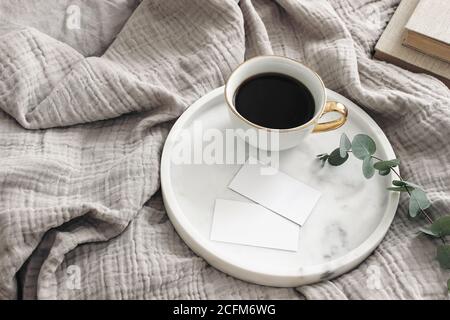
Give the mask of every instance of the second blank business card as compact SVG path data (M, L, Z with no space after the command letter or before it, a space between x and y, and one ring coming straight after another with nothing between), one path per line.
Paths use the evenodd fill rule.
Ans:
M215 203L212 228L211 231L211 240L261 247L293 251L297 251L298 247L299 231L300 227L296 224L284 218L257 204L230 200L217 199Z
M229 185L230 189L260 204L266 208L300 225L304 224L320 197L321 193L305 184L280 171L263 170L266 165L260 163L256 161L247 161L238 172ZM274 174L264 174L264 172L271 172Z

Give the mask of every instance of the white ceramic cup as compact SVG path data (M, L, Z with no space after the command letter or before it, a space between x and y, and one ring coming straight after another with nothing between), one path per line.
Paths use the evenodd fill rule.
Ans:
M278 151L288 149L296 146L306 137L312 133L323 132L336 129L343 125L346 121L347 117L347 108L342 104L331 101L327 101L326 89L322 80L319 75L304 65L294 60L285 57L277 56L259 56L248 60L236 68L229 78L225 86L225 99L229 108L231 123L234 129L238 129L238 135L251 145L264 150ZM312 94L315 102L315 109L314 116L307 122L297 127L285 129L275 129L263 127L251 122L242 116L236 109L234 102L235 95L241 84L250 78L265 73L276 73L289 76L298 80L306 86ZM336 112L340 114L339 118L330 122L319 123L320 117L329 112ZM251 134L252 131L257 134Z

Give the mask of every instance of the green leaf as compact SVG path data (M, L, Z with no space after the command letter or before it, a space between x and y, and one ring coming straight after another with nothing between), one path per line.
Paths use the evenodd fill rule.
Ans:
M410 191L414 190L410 188L405 186L403 187L399 187L395 186L397 187L389 187L386 189L392 191L407 192L408 190Z
M362 166L363 173L366 179L369 179L374 175L375 171L375 170L373 166L373 160L371 156L366 156L368 157L364 158Z
M347 153L351 148L351 143L349 139L345 133L342 133L340 140L340 145L339 150L340 148L340 154L341 158L345 158L345 157Z
M327 154L322 154L317 156L319 160L326 161L329 157L329 155Z
M446 269L450 269L450 245L445 244L447 245L442 245L438 246L437 251L437 259L439 262L442 268Z
M391 160L383 161L378 161L378 162L374 164L374 168L378 170L385 170L398 166L401 160L395 159Z
M355 156L356 157L361 160L363 160L368 156L370 156L374 154L376 150L376 145L372 138L371 139L368 135L362 134L358 134L353 138L352 145L352 151Z
M428 236L438 237L438 235L433 232L430 228L426 227L423 227L419 228L419 230L420 231L425 234L430 235Z
M423 190L423 188L419 185L412 183L408 181L404 181L405 184L411 188L415 189L419 189Z
M438 218L430 227L430 231L435 235L439 237L450 235L450 216L447 216L449 215Z
M408 186L410 190L416 189L420 189L422 190L424 189L420 186L416 184L412 183L408 181L402 180L404 181L397 180L393 180L392 183L393 185L398 186Z
M418 189L414 189L411 193L411 195L409 203L409 213L411 217L415 217L422 210L424 210L428 208L431 204L428 199L425 192L422 190Z
M447 287L449 294L450 292L450 279L448 279L447 283Z
M333 166L338 166L343 164L349 157L348 153L343 159L340 155L340 149L338 148L331 153L328 159L329 164Z
M406 183L406 182L398 180L393 180L392 183L394 186L400 186L400 187L408 185Z
M388 175L390 173L390 169L386 169L388 170L379 170L379 175L384 176Z
M401 191L405 191L405 192L409 190L411 192L416 188L408 184L408 182L403 180L404 181L398 180L394 180L393 179L392 184L397 187L401 187L404 189Z
M326 153L321 154L317 155L318 161L319 159L322 163L321 162L321 167L324 167L326 162L329 157L330 156Z

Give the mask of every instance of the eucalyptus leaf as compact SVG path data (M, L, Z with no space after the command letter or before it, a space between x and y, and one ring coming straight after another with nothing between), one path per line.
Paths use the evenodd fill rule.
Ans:
M324 167L326 162L329 157L330 156L326 153L322 154L317 155L318 160L322 161L321 162L321 167Z
M411 217L415 217L422 210L424 210L428 208L431 204L428 199L425 192L423 190L419 189L414 189L411 193L409 204L409 213Z
M388 187L387 190L392 191L407 192L409 188L407 187Z
M345 157L347 153L351 148L351 143L349 139L345 133L342 133L340 140L340 145L339 150L340 148L340 154L341 158L345 158Z
M405 184L410 187L415 189L419 189L423 190L423 188L421 186L408 181L404 181Z
M376 145L373 139L368 136L369 135L362 134L358 134L353 138L352 145L352 151L356 158L363 160L368 156L370 156L374 154L376 150Z
M379 170L379 175L384 176L388 175L390 173L390 169L386 169L388 170Z
M343 159L340 155L340 149L338 148L332 152L328 158L328 161L330 165L334 166L338 166L343 164L349 157L348 152L344 158Z
M440 237L438 235L433 232L430 228L426 227L423 227L419 228L419 232L420 230L421 232L430 236L436 237Z
M442 268L446 269L450 269L450 245L446 244L444 245L442 245L438 246L437 251L437 259L439 262Z
M450 216L447 216L449 215L438 218L430 227L430 231L437 236L441 237L450 235Z
M399 180L393 180L392 183L394 186L405 186L407 185L406 182Z
M394 160L380 161L379 161L374 164L374 168L378 170L385 170L398 166L400 162L398 159L392 159Z
M366 179L369 179L374 175L375 171L374 167L373 166L373 160L371 156L366 156L368 157L364 158L362 166L363 174Z

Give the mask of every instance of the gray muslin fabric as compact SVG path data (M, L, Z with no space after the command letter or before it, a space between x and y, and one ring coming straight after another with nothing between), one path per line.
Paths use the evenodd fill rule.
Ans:
M189 250L175 232L164 211L159 190L159 164L164 140L174 120L195 100L224 83L233 69L247 58L262 54L284 55L301 61L319 73L328 87L346 96L365 108L384 130L401 160L403 176L424 186L432 202L431 212L436 216L450 212L450 90L431 76L414 74L389 64L372 59L372 51L399 0L309 0L189 0L153 0L135 1L60 1L57 8L48 2L3 1L0 5L0 298L81 299L213 299L227 298L320 299L428 299L445 298L447 275L434 260L436 243L416 233L422 222L407 218L407 198L402 198L396 217L385 239L372 255L356 269L336 279L304 287L279 289L248 284L219 272ZM54 25L46 22L73 3L80 7L81 28L75 36L58 17ZM79 272L79 283L72 283L73 272ZM34 5L40 14L30 14Z

